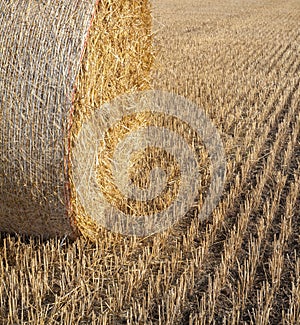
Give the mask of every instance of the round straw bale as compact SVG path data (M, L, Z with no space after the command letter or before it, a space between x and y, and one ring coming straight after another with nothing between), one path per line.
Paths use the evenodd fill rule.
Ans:
M150 70L153 59L151 44L151 16L148 0L80 0L42 1L0 0L0 176L0 231L39 235L45 237L66 235L74 237L81 233L91 237L95 232L97 226L84 211L79 202L72 180L72 168L71 157L72 149L83 120L97 108L121 94L149 88Z

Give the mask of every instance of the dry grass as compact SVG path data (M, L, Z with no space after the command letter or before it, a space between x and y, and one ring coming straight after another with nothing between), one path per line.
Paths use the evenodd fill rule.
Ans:
M171 229L163 233L141 239L118 235L100 228L99 239L93 243L80 238L73 242L62 239L40 242L36 239L2 235L0 251L0 321L4 324L249 324L300 324L300 223L299 219L300 149L300 90L299 83L300 7L298 1L213 1L192 1L167 0L155 3L154 13L160 22L156 43L161 48L160 71L154 75L155 86L187 97L204 109L221 131L227 158L227 178L222 199L208 221L201 224L192 212Z

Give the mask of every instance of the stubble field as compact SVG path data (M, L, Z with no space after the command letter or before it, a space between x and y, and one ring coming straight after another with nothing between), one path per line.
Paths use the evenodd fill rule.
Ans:
M227 167L226 183L220 202L206 222L199 222L196 211L191 211L184 219L165 232L145 238L125 237L103 229L96 244L79 237L74 243L62 238L41 242L34 238L24 238L2 234L0 241L0 324L300 324L300 220L299 215L300 157L300 4L298 0L278 1L232 1L163 0L153 2L155 41L158 54L157 70L154 74L154 86L183 96L195 103L206 112L220 132L226 153Z

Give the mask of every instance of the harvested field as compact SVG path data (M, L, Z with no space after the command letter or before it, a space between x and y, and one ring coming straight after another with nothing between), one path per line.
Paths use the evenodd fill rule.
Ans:
M220 132L226 153L227 165L226 182L221 200L209 219L200 222L192 211L173 227L162 233L144 238L126 237L100 228L99 239L93 243L81 237L72 242L65 238L53 239L43 242L35 238L14 236L2 234L0 240L0 324L300 324L300 194L300 4L298 0L227 1L165 0L160 2L155 0L153 6L158 54L158 71L154 72L154 87L181 95L191 100L206 112Z

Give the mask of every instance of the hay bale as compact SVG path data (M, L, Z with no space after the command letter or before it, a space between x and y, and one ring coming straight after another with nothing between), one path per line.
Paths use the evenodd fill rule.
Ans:
M149 88L149 73L152 62L151 35L151 18L148 0L116 0L84 1L80 0L58 1L24 1L16 0L12 1L0 0L0 135L0 231L15 232L45 236L66 235L73 237L81 232L91 236L98 226L85 213L78 200L72 181L71 152L83 119L104 103L123 93Z

